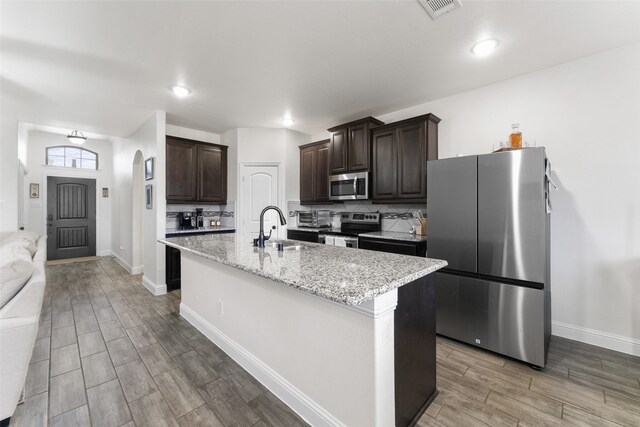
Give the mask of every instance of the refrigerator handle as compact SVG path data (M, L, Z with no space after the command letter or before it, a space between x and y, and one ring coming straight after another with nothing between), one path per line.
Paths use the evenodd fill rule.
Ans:
M545 174L547 181L556 189L554 190L558 190L558 187L551 177L551 164L549 160L545 158Z

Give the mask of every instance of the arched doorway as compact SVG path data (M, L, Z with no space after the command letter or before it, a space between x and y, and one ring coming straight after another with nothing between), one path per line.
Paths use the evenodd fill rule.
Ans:
M132 196L132 274L138 274L143 273L144 269L144 243L143 214L145 205L144 192L144 157L139 149L135 154L132 167L133 167L132 183L133 187Z

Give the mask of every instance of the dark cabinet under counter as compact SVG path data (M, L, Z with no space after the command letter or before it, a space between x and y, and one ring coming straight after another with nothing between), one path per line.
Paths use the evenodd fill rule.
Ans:
M289 230L287 230L287 239L292 240L304 241L318 243L319 232L315 231Z
M166 245L165 254L165 263L167 292L169 292L181 288L181 263L180 250ZM184 231L180 232L168 233L164 236L167 238L210 234L235 233L235 229L230 229L228 230L195 230L184 233Z
M405 241L379 238L365 237L359 237L359 248L364 249L413 256L426 257L427 249L427 244L426 240L418 241Z

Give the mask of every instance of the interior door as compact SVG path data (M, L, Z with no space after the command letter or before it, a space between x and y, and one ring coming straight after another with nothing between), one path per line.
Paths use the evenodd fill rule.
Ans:
M255 239L259 233L259 224L260 214L263 209L268 206L278 206L279 199L278 188L278 166L264 166L244 165L242 168L241 181L242 179L242 218L240 226L243 232L249 232ZM264 215L264 227L265 235L269 236L269 231L272 226L280 227L280 225L277 213L271 209ZM279 233L274 232L274 237Z
M94 179L90 179L55 177L49 177L47 184L47 252L49 260L83 257L96 255L96 183Z

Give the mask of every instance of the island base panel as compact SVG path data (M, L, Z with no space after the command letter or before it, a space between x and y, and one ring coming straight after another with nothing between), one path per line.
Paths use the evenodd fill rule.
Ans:
M396 427L413 426L425 411L437 394L436 385L435 307L436 301L435 275L431 274L398 288L398 304L394 313L395 367L395 411Z
M339 425L352 426L388 427L394 425L394 310L397 299L396 289L358 306L347 306L291 288L261 277L182 251L182 295L181 314L291 408L312 425L323 426Z

